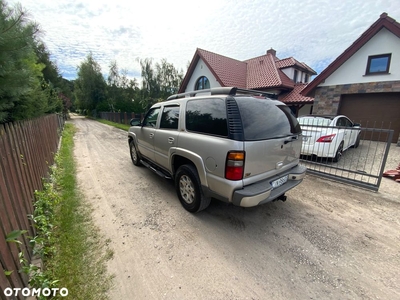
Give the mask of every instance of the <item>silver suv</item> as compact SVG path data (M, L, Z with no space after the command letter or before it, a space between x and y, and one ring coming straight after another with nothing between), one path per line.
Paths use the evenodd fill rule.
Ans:
M277 199L286 200L285 192L299 184L305 176L306 168L298 164L302 142L300 125L287 106L282 102L268 98L271 94L258 91L224 87L173 95L165 101L152 106L142 121L132 120L128 135L131 158L134 165L144 165L161 176L174 180L177 194L183 207L190 212L196 212L204 209L209 205L212 198L244 207L251 207Z

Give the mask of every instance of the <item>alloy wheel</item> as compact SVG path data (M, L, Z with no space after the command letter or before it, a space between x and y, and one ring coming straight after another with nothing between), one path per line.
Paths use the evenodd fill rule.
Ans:
M183 199L186 203L191 204L195 201L195 190L194 185L191 179L186 175L182 175L184 176L181 176L179 183L180 192Z

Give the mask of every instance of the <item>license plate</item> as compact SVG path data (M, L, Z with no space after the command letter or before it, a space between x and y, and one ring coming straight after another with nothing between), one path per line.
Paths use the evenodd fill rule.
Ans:
M271 182L271 184L273 188L274 189L280 186L281 186L286 183L288 179L288 175L286 175L278 179Z

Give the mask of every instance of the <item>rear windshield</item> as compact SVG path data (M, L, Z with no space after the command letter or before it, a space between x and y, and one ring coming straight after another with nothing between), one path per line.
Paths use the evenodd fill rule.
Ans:
M245 140L249 141L269 139L279 138L293 135L301 133L301 129L299 124L289 107L277 101L265 99L245 98L236 98L237 103L239 108L242 120Z

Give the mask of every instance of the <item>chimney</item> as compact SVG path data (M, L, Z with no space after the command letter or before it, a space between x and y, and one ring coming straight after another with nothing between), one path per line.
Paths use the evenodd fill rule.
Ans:
M272 47L271 49L267 50L267 54L272 54L275 58L276 56L276 49L275 51Z

